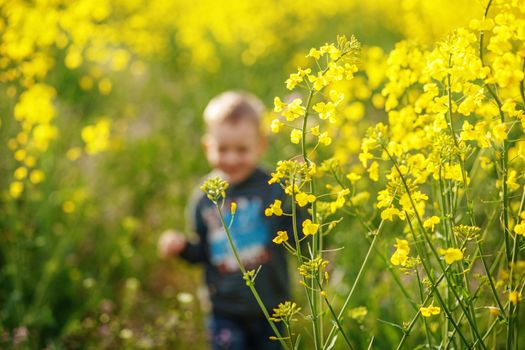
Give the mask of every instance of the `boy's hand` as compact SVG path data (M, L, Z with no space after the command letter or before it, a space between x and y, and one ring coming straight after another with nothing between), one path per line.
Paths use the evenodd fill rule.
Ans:
M163 232L159 238L157 245L158 253L160 257L164 258L168 258L179 254L184 248L186 244L186 238L180 233L173 230L168 230Z

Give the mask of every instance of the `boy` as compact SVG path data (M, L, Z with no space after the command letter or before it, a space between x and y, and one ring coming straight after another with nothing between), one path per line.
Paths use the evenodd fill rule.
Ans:
M256 166L267 147L261 128L261 119L264 108L262 103L255 96L241 92L228 91L212 99L204 111L206 133L203 138L203 144L207 159L213 170L209 177L218 175L230 183L223 211L227 225L231 220L230 205L232 201L237 202L237 210L230 231L241 260L248 270L261 268L255 280L255 285L270 314L279 303L289 299L289 284L284 249L271 242L277 231L286 230L292 232L290 216L264 216L264 210L277 199L284 200L284 194L279 185L268 185L269 175ZM194 227L200 241L194 243L186 240L184 235L170 230L161 235L158 246L161 256L166 257L177 255L190 262L204 263L206 280L212 305L211 326L212 345L214 350L223 349L241 350L264 349L279 349L279 342L268 340L274 334L240 272L215 207L204 194L200 194L193 205Z

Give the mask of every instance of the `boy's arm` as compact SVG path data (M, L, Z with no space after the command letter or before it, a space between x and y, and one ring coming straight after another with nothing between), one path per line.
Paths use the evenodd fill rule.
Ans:
M198 238L195 240L187 240L183 250L178 254L185 260L192 263L202 263L208 261L207 244L207 227L201 213L201 209L198 203L199 194L194 192L187 213L192 231L197 233Z
M178 231L171 229L164 231L158 239L157 247L159 256L163 258L169 258L174 256L178 256L191 263L207 262L206 237L207 228L199 214L197 207L192 200L192 209L186 213L192 213L190 220L192 228L192 231L197 232L199 238L194 240L189 240L186 235Z

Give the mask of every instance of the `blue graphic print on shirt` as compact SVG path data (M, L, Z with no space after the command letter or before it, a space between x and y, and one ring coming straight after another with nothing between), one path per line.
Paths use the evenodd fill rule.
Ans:
M263 213L264 211L262 200L259 198L240 197L233 200L237 203L237 210L229 231L240 258L246 268L250 268L255 267L267 261L268 257L268 253L266 246L270 240L270 234L268 225ZM209 240L210 256L212 264L218 267L222 272L233 272L238 270L238 266L228 241L224 228L216 223L217 216L213 217L209 212L203 215L206 220L209 228ZM224 219L227 226L231 221L230 204L225 202Z

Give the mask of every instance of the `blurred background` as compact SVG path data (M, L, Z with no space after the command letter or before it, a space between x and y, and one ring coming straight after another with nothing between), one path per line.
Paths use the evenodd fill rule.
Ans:
M408 39L431 44L451 30L481 16L483 4L478 1L455 0L283 1L77 0L0 0L0 348L34 349L206 349L206 303L201 300L201 270L178 260L162 261L156 255L156 239L167 228L187 229L185 206L200 177L209 170L201 151L202 112L209 99L227 89L246 89L261 97L271 111L274 96L288 94L283 81L298 68L309 64L305 56L309 49L335 40L337 34L355 35L363 45L362 70L347 91L351 121L334 147L340 156L355 153L368 124L385 118L381 93L382 67L389 51L401 40ZM353 325L375 335L377 348L385 348L399 340L400 332L378 320L391 318L408 319L401 306L395 309L395 296L381 270L385 266L378 255L361 284L352 311ZM338 291L344 294L357 272L368 246L365 229L348 217L332 243L352 249L334 254ZM273 135L265 163L271 170L277 160L291 158L296 152L287 141ZM353 341L364 345L366 337L355 333ZM386 245L377 249L386 253L391 247Z

